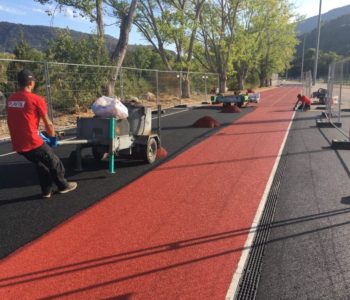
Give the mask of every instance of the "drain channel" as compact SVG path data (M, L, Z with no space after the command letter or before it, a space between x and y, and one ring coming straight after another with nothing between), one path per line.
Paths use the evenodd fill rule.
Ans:
M240 281L238 289L235 296L237 300L255 299L259 282L262 264L262 260L266 244L269 236L270 230L274 215L280 188L282 178L285 170L287 159L287 155L282 155L277 168L266 202L256 233L243 274Z

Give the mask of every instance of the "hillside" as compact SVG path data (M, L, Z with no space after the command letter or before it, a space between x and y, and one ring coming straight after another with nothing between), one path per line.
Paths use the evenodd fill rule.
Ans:
M319 49L325 52L333 51L340 55L346 56L350 54L350 13L330 21L323 24L321 28L320 45ZM305 38L305 49L312 48L316 48L317 30L315 29L308 34L299 37L300 39L300 43L297 48L297 53L299 56L302 51L302 47L304 36Z
M17 24L5 22L0 22L0 52L13 52L14 47L21 37L23 35L24 38L30 46L39 50L44 51L46 50L48 45L48 41L55 38L58 34L61 29L53 27L45 26L38 26ZM107 35L106 38L106 42L107 48L111 51L114 49L117 42L117 39ZM89 34L71 30L70 31L74 39L80 39L89 36Z
M300 23L297 27L297 30L300 35L310 32L316 28L317 27L318 15L318 11L319 7L317 5L315 8L315 13L316 11L317 15L306 19ZM328 12L321 15L321 18L322 22L328 22L332 20L336 19L343 15L350 14L350 5L345 6L341 7L328 11Z

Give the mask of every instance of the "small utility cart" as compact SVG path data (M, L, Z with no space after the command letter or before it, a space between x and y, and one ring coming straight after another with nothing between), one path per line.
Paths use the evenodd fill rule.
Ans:
M250 94L230 95L222 95L212 96L211 100L213 104L216 103L222 103L224 107L233 104L235 104L240 107L245 103L251 102L255 103L259 103L260 99L260 94L258 93L248 93Z
M152 112L151 107L135 104L123 103L127 106L129 115L127 119L104 118L98 117L86 117L77 119L77 135L76 139L68 141L59 141L58 145L71 144L76 144L76 149L70 154L70 161L76 163L76 169L82 169L82 155L81 153L83 148L91 147L93 157L98 161L109 158L109 171L114 174L114 157L118 155L126 155L132 159L141 159L150 164L156 160L158 150L160 146L160 137L158 133L152 133Z
M320 87L317 91L313 92L311 96L313 97L311 98L318 98L319 103L317 104L325 104L327 95L328 93L327 89L321 88Z

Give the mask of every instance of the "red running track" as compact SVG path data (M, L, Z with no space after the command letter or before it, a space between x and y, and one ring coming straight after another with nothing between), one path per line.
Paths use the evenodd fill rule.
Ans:
M104 199L8 257L0 262L0 299L141 299L224 299L236 268L250 228L293 113L291 109L295 101L295 95L300 91L296 88L278 88L263 93L261 102L254 111L173 159L148 173L131 184Z

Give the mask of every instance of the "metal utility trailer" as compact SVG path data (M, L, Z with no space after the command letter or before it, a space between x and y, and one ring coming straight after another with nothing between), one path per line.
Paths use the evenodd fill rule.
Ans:
M76 150L71 153L69 161L76 162L76 168L82 170L82 148L91 147L93 156L97 161L108 158L109 162L109 171L114 174L114 162L115 156L122 155L126 155L132 159L141 159L150 164L156 160L157 152L161 144L159 134L152 132L152 112L151 107L129 104L124 104L128 107L129 118L120 120L113 118L87 117L77 119L77 136L75 140L65 141L59 141L58 145L72 144L76 144Z
M232 104L236 104L238 107L242 106L244 102L250 102L259 103L260 99L260 93L248 93L250 94L232 95L224 95L212 96L212 103L223 103L223 106L228 106Z
M240 96L233 95L229 95L223 96L225 95L218 95L216 101L219 103L223 103L223 107L228 106L232 104L240 105L242 101Z

